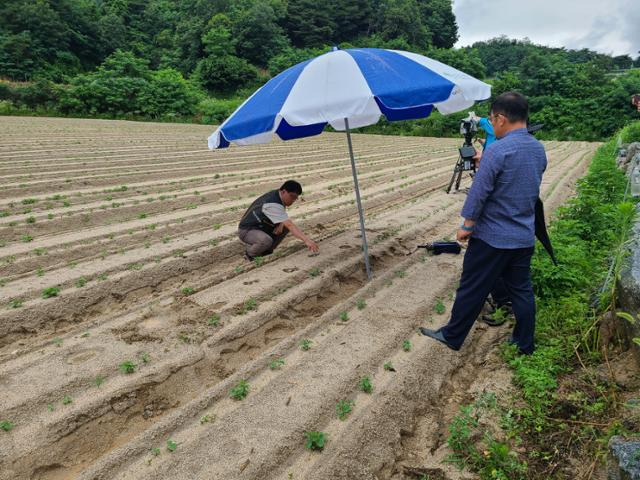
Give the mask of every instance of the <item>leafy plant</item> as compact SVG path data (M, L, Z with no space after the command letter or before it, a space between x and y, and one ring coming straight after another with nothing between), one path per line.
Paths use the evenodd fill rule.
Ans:
M14 425L12 422L5 420L1 421L0 422L0 429L6 432L7 432L11 431L14 427Z
M300 342L300 349L304 351L308 351L311 347L312 341L309 339L302 339Z
M370 379L367 375L360 380L360 381L358 385L358 388L365 393L372 393L373 387Z
M404 340L406 341L403 341L402 347L405 352L407 352L411 351L412 347L412 345L410 341L408 340Z
M84 277L82 277L75 282L75 286L78 288L80 288L86 285L87 281Z
M321 450L324 448L326 441L326 434L322 432L316 431L305 432L306 440L305 447L310 450Z
M257 256L253 258L253 263L258 267L264 264L265 260L264 257L260 256Z
M348 312L344 311L340 313L340 320L344 322L345 322L349 320Z
M218 313L214 313L208 320L207 322L209 326L212 326L217 327L219 324L220 320L220 316Z
M245 380L241 380L238 384L231 389L230 394L231 398L235 400L243 400L248 395L249 391L249 385Z
M442 301L443 300L438 299L434 307L434 311L438 314L443 314L445 311L445 307Z
M366 306L367 305L365 300L363 299L358 299L356 303L356 308L357 306L358 310L363 310Z
M248 298L243 304L239 313L242 315L254 310L257 309L258 303L256 299L252 297Z
M94 382L97 387L100 387L104 382L104 378L100 375L99 375L95 378Z
M194 292L195 294L195 289L191 287L183 287L181 291L183 295L188 296L193 294Z
M355 405L354 401L340 400L336 406L336 411L337 415L340 420L345 420L352 410Z
M145 364L150 362L151 360L149 353L144 352L140 354L140 360Z
M65 395L62 400L62 404L64 405L68 405L72 403L73 401L72 397L68 396L70 395Z
M58 296L58 295L60 291L60 287L56 286L52 286L54 287L49 287L44 289L42 293L42 297L45 299L54 297Z
M201 425L213 421L215 418L215 416L208 414L206 414L200 418L200 423Z
M127 374L131 374L135 372L137 365L131 361L126 361L119 365L119 368L123 373Z
M156 447L155 447L151 449L151 454L154 456L158 456L162 453L161 452L160 448Z
M285 364L285 363L284 359L278 359L271 361L269 364L269 368L272 370L276 370L278 369Z
M27 243L33 241L33 236L26 234L21 237L21 238L24 243Z
M168 440L167 441L167 450L172 453L177 449L178 445L177 443L170 439Z
M316 267L314 267L309 271L309 275L312 277L316 277L320 275L321 273L320 269Z
M20 298L14 298L9 301L9 304L10 308L18 308L22 307L24 300Z
M391 362L388 362L383 365L384 370L389 371L395 372L396 371Z

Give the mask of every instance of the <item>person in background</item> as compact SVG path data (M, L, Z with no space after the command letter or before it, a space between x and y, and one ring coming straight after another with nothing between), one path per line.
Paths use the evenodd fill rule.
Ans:
M238 237L246 245L245 258L251 262L256 256L263 256L271 254L289 232L302 241L314 254L319 251L318 245L303 233L289 218L286 212L286 208L292 205L302 193L301 184L293 180L288 180L277 190L273 190L264 194L254 201L241 218L238 228Z
M535 302L531 280L530 266L535 244L535 212L543 173L548 165L544 147L527 131L528 103L525 97L515 92L506 92L492 102L490 119L495 133L500 140L484 151L482 158L482 167L478 170L462 210L463 223L457 233L457 241L469 241L463 264L463 270L449 322L438 330L420 328L421 333L434 339L454 350L460 349L482 308L488 295L498 279L502 277L512 303L516 322L510 342L517 346L520 353L529 354L534 352Z

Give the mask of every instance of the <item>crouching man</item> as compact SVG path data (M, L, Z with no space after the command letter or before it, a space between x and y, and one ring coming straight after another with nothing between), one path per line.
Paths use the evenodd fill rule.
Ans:
M246 244L245 258L250 261L255 257L268 255L272 253L289 232L302 241L314 254L319 251L318 245L301 231L289 218L286 212L286 208L292 205L302 193L302 187L297 181L288 180L277 190L270 191L256 199L242 216L238 229L238 236L242 242Z

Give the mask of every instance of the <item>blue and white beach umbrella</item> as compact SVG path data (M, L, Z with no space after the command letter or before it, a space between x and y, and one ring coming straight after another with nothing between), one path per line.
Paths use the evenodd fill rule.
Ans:
M365 48L361 49L334 50L291 67L270 80L250 97L208 138L209 149L224 148L233 143L240 145L251 145L269 142L274 134L285 140L320 134L328 124L338 131L346 130L347 134L360 221L367 274L371 278L363 215L349 129L375 124L383 114L389 121L414 119L428 117L434 108L444 114L456 112L469 108L476 101L490 98L490 86L452 67L418 54L403 51Z

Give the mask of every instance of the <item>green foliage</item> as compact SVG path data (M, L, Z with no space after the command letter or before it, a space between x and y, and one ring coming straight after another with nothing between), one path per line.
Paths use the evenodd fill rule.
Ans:
M340 400L336 406L336 411L337 417L341 420L345 420L352 411L355 405L354 401Z
M341 312L339 316L341 321L345 322L349 320L349 317L348 312L344 311L342 312Z
M410 341L408 340L404 340L406 341L403 341L402 347L405 352L407 352L411 351L412 347L412 345Z
M322 432L316 431L305 432L306 440L305 447L310 450L321 450L324 448L326 441L326 434Z
M249 391L249 385L246 381L242 380L230 390L230 397L236 400L243 400L248 395Z
M172 440L170 439L168 440L167 441L167 450L172 453L177 449L178 444Z
M373 387L370 379L367 375L360 380L360 381L358 385L358 388L365 393L372 393Z
M356 308L357 306L358 310L363 310L365 307L366 309L366 301L363 299L358 299L356 302Z
M438 299L435 305L434 306L434 310L438 315L444 314L445 310L446 310L444 305L441 299Z
M302 339L299 345L301 350L306 351L310 350L312 342L310 339Z
M220 315L217 313L215 313L208 319L207 324L210 326L218 326L220 321Z
M276 359L269 363L269 368L272 370L276 370L281 369L279 368L285 364L285 363L284 359Z
M62 400L62 404L64 405L68 405L74 402L71 396L67 395L65 395Z
M223 56L210 56L199 61L195 70L194 69L193 77L202 87L210 92L229 93L246 86L255 84L258 79L258 70L246 60L233 55L225 55Z
M127 374L131 374L135 372L136 368L136 364L131 361L126 361L119 365L119 369L124 373Z
M6 432L7 432L11 431L14 427L14 425L12 422L5 420L1 421L0 422L0 429Z
M60 291L60 287L54 286L53 287L49 287L44 289L42 292L42 297L45 299L54 297L58 296L58 295Z

